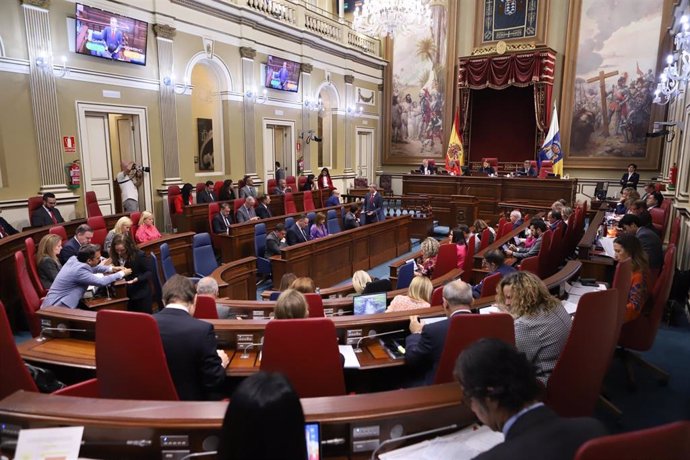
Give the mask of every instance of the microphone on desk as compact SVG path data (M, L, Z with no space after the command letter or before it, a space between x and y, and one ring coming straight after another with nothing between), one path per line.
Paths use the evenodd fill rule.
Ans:
M377 448L372 452L371 460L377 459L377 456L382 447L395 442L407 440L434 434L439 432L458 429L458 424L452 424L442 427L433 429L411 434L397 437L386 440L379 444Z
M41 331L38 338L35 340L39 341L43 341L47 338L42 334L47 331L56 331L61 333L68 332L87 332L87 329L82 329L68 328L64 323L60 323L55 327L42 327Z
M218 447L220 442L218 436L212 435L205 438L202 442L202 447L203 451L195 453L191 453L184 456L179 460L185 460L193 458L208 456L213 455L217 455L218 451Z
M259 342L261 343L241 343L237 345L240 347L244 347L242 350L242 355L241 353L240 359L245 359L249 358L249 356L248 351L252 349L255 346L263 346L263 342Z
M371 329L367 336L360 337L356 344L354 352L359 353L362 351L360 347L361 342L365 339L384 336L398 333L405 332L405 329L401 329L382 333L376 333L376 329Z

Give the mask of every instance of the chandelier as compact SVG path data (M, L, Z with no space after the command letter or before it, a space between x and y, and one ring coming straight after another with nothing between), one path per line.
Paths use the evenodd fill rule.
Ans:
M666 104L678 95L682 86L687 84L690 80L690 26L687 16L683 16L680 21L681 27L674 39L674 52L666 57L666 66L661 73L660 80L654 93L655 97L653 102L659 104Z
M394 39L396 34L407 31L411 26L426 26L430 24L430 11L424 0L365 0L363 4L355 9L353 25L355 30L366 35L383 37L389 36Z

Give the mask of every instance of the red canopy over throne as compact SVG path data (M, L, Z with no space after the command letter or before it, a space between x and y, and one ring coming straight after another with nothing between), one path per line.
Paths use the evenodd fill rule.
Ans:
M551 114L553 85L556 53L547 47L506 55L459 57L458 75L460 126L469 160L479 161L481 157L498 157L500 161L521 161L525 159L533 159L548 130Z

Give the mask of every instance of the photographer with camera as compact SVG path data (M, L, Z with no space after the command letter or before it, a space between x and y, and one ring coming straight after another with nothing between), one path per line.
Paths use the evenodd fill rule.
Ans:
M123 208L123 212L132 212L139 211L138 195L138 188L143 177L143 172L149 172L151 168L145 168L137 165L132 161L121 161L122 170L117 174L116 179L120 188Z

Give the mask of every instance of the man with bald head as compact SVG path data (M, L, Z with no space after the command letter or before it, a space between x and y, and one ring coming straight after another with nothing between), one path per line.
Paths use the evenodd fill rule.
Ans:
M139 211L138 194L138 188L142 177L142 173L136 169L133 161L122 161L121 166L122 170L117 174L116 178L120 188L123 208L123 212L134 212Z

